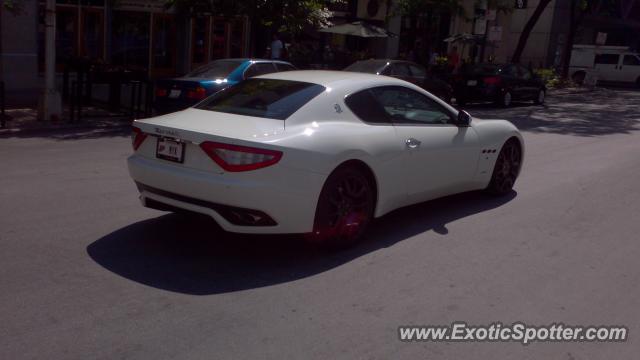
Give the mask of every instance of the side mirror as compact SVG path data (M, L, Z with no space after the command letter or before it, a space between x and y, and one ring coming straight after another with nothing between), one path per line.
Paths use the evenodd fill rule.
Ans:
M458 113L456 125L460 127L469 127L472 119L471 115L467 112L461 109Z

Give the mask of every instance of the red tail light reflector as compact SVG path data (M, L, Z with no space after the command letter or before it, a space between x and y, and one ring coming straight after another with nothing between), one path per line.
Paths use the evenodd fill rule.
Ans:
M206 96L206 89L202 87L198 87L198 88L190 90L187 93L187 97L193 99L199 99L197 100L204 99Z
M254 170L270 166L279 162L283 154L279 151L235 145L213 142L205 142L199 145L207 155L226 171L233 172L237 172Z
M497 84L498 84L501 82L501 78L499 76L496 76L492 77L487 77L483 79L483 82L488 85Z
M167 89L157 88L156 89L156 96L159 97L164 97L168 95Z
M134 151L136 151L144 141L146 139L147 135L147 134L143 132L138 128L133 126L132 131L132 146Z

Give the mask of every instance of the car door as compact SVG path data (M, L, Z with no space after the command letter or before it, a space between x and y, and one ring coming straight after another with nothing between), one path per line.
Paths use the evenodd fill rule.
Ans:
M602 53L595 56L595 63L594 67L597 71L598 80L607 81L617 81L619 72L618 68L620 60L620 54Z
M455 125L455 114L425 94L404 86L385 86L374 88L370 90L376 100L383 108L396 130L397 141L402 142L405 147L402 175L407 181L407 194L416 202L431 199L453 193L469 190L476 172L479 155L479 143L477 134L473 127L459 127Z
M522 66L518 66L518 70L520 86L523 99L535 99L537 96L539 88L540 87L537 80L533 75L531 71L525 67Z
M630 54L625 54L621 65L619 68L620 77L618 81L630 83L634 83L638 82L640 85L640 59L638 56Z
M520 76L517 65L508 65L501 69L500 74L505 87L510 91L514 99L521 99L526 96L526 90L524 90L522 82L519 76Z

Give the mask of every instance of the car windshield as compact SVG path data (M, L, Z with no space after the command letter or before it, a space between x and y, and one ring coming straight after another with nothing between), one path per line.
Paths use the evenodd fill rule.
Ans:
M501 66L494 64L477 64L475 65L467 65L463 67L463 73L470 75L496 75L501 71Z
M217 93L196 106L196 108L205 110L242 115L284 120L316 96L325 90L323 86L304 82L272 79L253 78L241 82Z
M344 69L344 71L357 72L377 74L387 63L386 61L369 60L364 61L359 61L352 64Z
M200 67L187 74L185 77L191 77L214 78L225 78L235 69L243 62L239 60L218 60L210 63L206 65Z

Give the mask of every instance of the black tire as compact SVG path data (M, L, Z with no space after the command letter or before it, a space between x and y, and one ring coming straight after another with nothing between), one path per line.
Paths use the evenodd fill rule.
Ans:
M499 153L495 164L490 183L486 189L489 194L500 196L507 194L512 191L515 182L519 174L522 161L522 150L519 141L513 137L505 143Z
M512 105L513 97L512 93L508 90L506 90L501 94L498 99L498 105L504 108L510 107Z
M539 89L537 96L534 99L534 104L539 105L545 104L544 103L546 96L546 91L543 89Z
M576 71L572 76L572 78L573 82L579 85L583 85L586 75L587 74L583 71Z
M307 236L307 241L312 245L327 250L333 250L345 248L353 245L361 239L373 217L375 202L374 185L364 172L355 167L342 167L337 169L329 176L322 189L317 206L313 232Z

